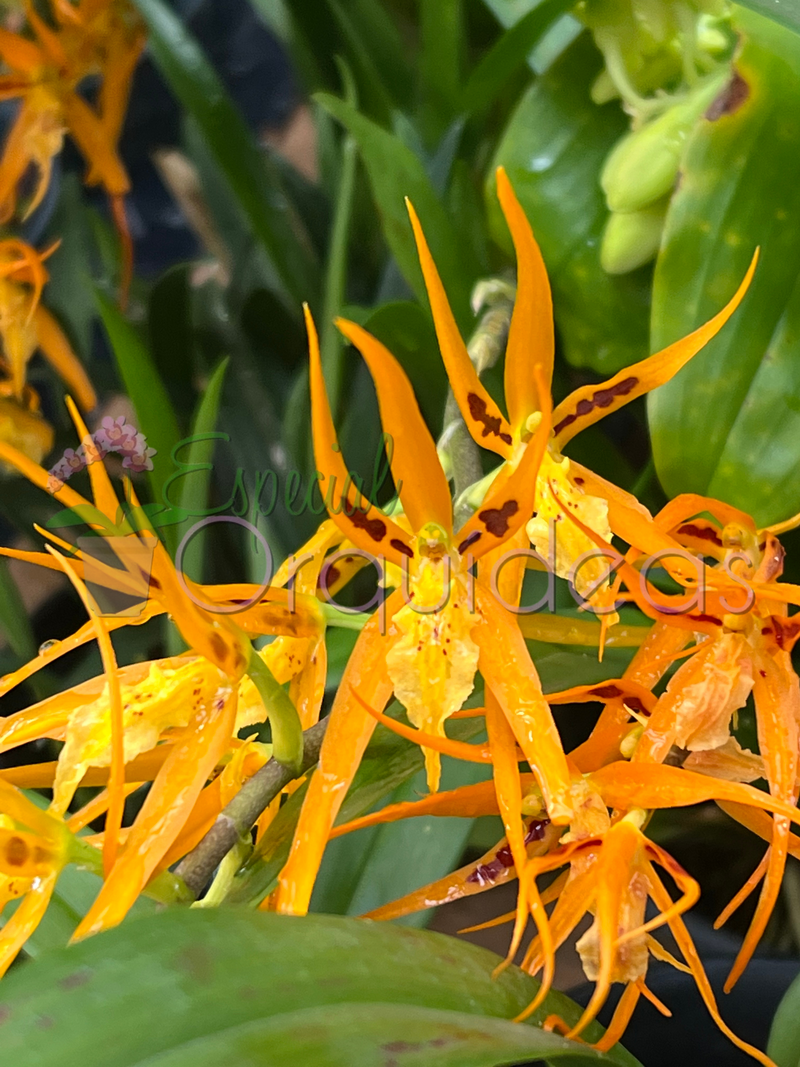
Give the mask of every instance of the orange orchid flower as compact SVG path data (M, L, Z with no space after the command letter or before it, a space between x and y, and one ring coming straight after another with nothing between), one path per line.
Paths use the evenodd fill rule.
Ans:
M55 245L40 254L24 241L14 238L0 239L0 337L2 344L0 367L7 377L0 382L0 439L18 448L37 462L51 449L53 438L52 429L39 413L38 395L26 382L26 366L36 350L40 350L75 395L83 410L90 410L96 405L96 395L85 371L56 320L41 304L42 290L49 276L43 262L55 249Z
M644 982L650 955L691 973L714 1020L732 1041L764 1064L772 1064L762 1053L739 1040L721 1020L708 980L681 916L699 897L697 883L664 851L641 832L651 809L691 805L713 799L764 834L767 811L800 824L799 810L752 787L705 776L679 767L616 762L586 776L574 776L575 815L566 832L541 815L524 817L526 858L518 868L506 839L470 865L368 913L368 919L389 920L479 893L518 876L521 868L520 905L517 910L476 928L517 919L508 958L513 958L519 946L529 910L540 932L527 951L522 967L534 975L544 968L544 979L537 997L524 1014L534 1011L545 996L552 980L554 951L566 940L588 910L596 919L577 945L588 978L596 982L595 995L570 1036L577 1037L601 1007L613 981L627 985L608 1030L598 1048L607 1049L619 1040L641 994L657 1003ZM417 816L470 817L500 813L500 804L491 783L478 783L410 802L395 804L336 828L331 836L339 836L361 828ZM675 960L650 934L657 926L668 925L686 962ZM536 878L558 868L566 868L544 893L538 893ZM664 869L682 893L674 902L654 866ZM537 805L535 777L522 777L532 807ZM649 896L660 914L645 923L644 911ZM548 920L542 910L551 901L556 905Z
M667 598L650 589L647 598L641 595L647 584L627 560L620 563L619 572L633 599L665 629L687 636L691 630L706 637L690 648L685 662L679 667L647 717L641 717L628 753L636 764L662 763L674 748L696 756L707 752L705 767L713 767L715 751L720 753L732 773L738 764L744 778L752 773L752 755L739 750L730 734L731 719L753 693L764 774L774 796L793 806L797 799L798 751L798 723L800 719L800 683L791 662L791 650L800 633L800 622L786 612L788 603L800 604L800 589L778 581L783 571L784 550L771 530L757 530L751 517L720 502L693 494L676 498L662 510L655 522L685 549L716 561L713 569L698 560L695 576L689 587L701 602L689 608L685 597ZM788 849L789 823L786 817L775 816L772 844L766 861L746 887L751 890L762 876L764 884L754 918L727 982L730 989L749 961L772 913L779 892ZM624 713L610 729L625 730ZM569 521L586 529L574 515L568 514Z
M124 211L124 199L130 183L117 151L133 71L145 42L144 27L132 6L120 0L105 3L83 0L67 14L68 4L57 4L54 13L59 25L53 30L37 13L32 3L26 3L26 18L34 39L0 28L0 57L10 72L0 75L0 99L22 98L21 107L8 136L0 166L0 220L7 221L16 210L18 184L31 164L38 170L37 186L25 213L26 217L41 203L49 183L53 157L61 151L64 134L68 131L88 163L87 184L102 185L109 197L123 247L122 294L127 293L132 267L132 246ZM79 91L88 75L99 75L102 80L97 106L89 105Z
M60 818L39 808L14 786L0 779L0 912L12 900L22 898L21 904L0 930L0 977L4 974L45 913L60 873L72 855L72 835Z
M598 607L607 601L606 562L591 557L576 565L595 546L580 529L563 522L563 505L608 542L612 532L628 540L651 517L634 498L561 454L564 448L577 433L672 378L720 330L744 298L756 266L757 252L735 295L720 312L697 330L647 359L623 370L602 384L578 388L556 407L552 416L552 434L540 465L533 508L526 530L536 550L548 561L554 551L556 574L573 581L578 592ZM517 257L517 295L505 359L505 396L508 413L506 417L479 380L455 321L416 212L408 205L439 344L453 391L466 424L474 440L514 466L550 403L549 393L554 361L554 334L551 293L544 262L530 226L503 168L497 170L497 194L515 245ZM536 365L542 368L543 382L533 373ZM552 527L558 532L552 545ZM553 498L556 489L562 503Z
M361 351L375 382L383 426L393 443L392 468L404 514L390 518L356 494L338 447L323 377L317 335L310 313L306 310L311 362L312 423L317 466L330 516L352 543L388 568L387 581L399 586L364 627L352 654L334 703L316 774L312 777L287 864L281 875L278 910L305 912L328 834L376 723L360 702L381 711L393 692L405 707L411 723L427 737L437 736L445 745L444 722L464 704L479 668L490 699L496 702L495 733L502 731L507 753L515 753L517 743L538 779L551 820L562 823L570 818L569 777L558 734L516 620L496 599L484 561L515 538L532 508L537 469L549 434L548 411L519 463L497 479L479 511L457 532L453 531L452 502L445 474L405 373L387 349L358 325L338 319L339 330ZM439 753L425 748L429 787L435 791L439 776ZM474 560L479 562L477 578L469 571Z

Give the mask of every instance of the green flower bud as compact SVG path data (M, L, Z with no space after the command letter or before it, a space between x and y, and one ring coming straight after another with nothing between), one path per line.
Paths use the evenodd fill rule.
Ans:
M603 234L600 253L601 266L608 273L614 275L627 273L650 261L658 253L669 198L664 198L659 202L640 211L625 213L611 213Z
M681 103L673 106L640 129L629 134L616 144L607 159L602 171L600 180L610 210L614 212L629 212L638 211L669 193L675 183L685 142L695 124L718 94L725 79L723 75L714 77Z

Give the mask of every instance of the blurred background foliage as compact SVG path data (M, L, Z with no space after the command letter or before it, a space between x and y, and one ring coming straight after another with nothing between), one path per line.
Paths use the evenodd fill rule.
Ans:
M134 0L149 29L149 46L136 77L121 151L134 181L128 210L138 269L126 314L115 303L118 267L114 234L100 201L87 195L67 154L47 201L21 232L38 246L59 237L46 295L104 398L124 395L158 459L142 490L152 519L172 551L202 513L243 516L265 533L276 562L305 541L322 514L310 445L307 361L301 306L307 300L321 329L325 371L346 460L383 503L390 497L375 397L368 371L331 325L339 312L365 325L393 351L408 372L433 435L441 434L447 389L403 197L413 200L465 337L474 331L485 308L472 303L478 281L514 283L513 255L494 191L494 168L504 164L540 242L553 285L557 334L556 399L580 383L598 381L688 332L727 301L759 245L760 267L735 321L668 385L579 436L570 453L655 508L679 492L709 493L751 512L761 526L800 511L800 180L800 20L791 8L755 0L741 6L718 0L341 0L231 0L223 18L208 1ZM500 837L499 822L429 819L424 829L394 824L341 839L329 851L314 904L321 910L357 914L438 876ZM0 566L0 617L7 639L0 658L3 673L34 654L41 640L63 637L83 621L75 599L62 586L30 592ZM348 817L421 791L419 750L379 730L345 809ZM257 542L218 525L192 542L188 572L204 581L261 580L266 562ZM712 817L662 827L672 851L712 888L703 905L712 913L758 861L759 846L745 838L722 882L692 863L714 832ZM630 651L610 646L601 665L592 649L533 645L545 692L621 673ZM296 793L239 879L238 900L252 899L274 880L300 805ZM28 484L3 476L0 505L6 539L29 538L32 522L66 523ZM100 671L99 656L71 656L4 701L6 710ZM120 632L119 656L129 662L179 645L160 622ZM53 458L75 443L54 381L35 363L30 376L58 433ZM330 630L330 690L336 687L356 632ZM591 723L584 708L557 710L570 746L584 738ZM775 942L791 946L800 926L797 900L774 919ZM66 885L62 912L74 926L87 891ZM476 767L447 764L445 786L472 780ZM36 937L64 942L64 922L42 926ZM487 371L486 386L501 399L501 369ZM559 588L559 610L576 611L564 588Z

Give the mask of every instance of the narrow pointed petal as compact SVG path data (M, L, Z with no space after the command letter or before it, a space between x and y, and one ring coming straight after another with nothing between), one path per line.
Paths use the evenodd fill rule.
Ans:
M74 393L81 408L87 412L92 411L97 403L96 393L84 368L73 351L62 329L50 312L39 304L34 313L33 319L40 348L47 359L65 383L70 391Z
M83 603L95 630L108 688L111 743L111 756L108 791L109 795L108 812L105 825L103 855L104 873L108 876L116 861L120 832L124 815L125 785L124 724L119 675L115 653L108 631L102 619L96 612L96 607L85 584L78 576L68 560L51 549L52 554L56 555Z
M419 220L411 203L406 202L413 229L441 353L455 398L470 433L476 442L506 458L510 456L513 439L511 429L505 417L480 381L457 325L436 267L430 252Z
M29 678L38 671L67 653L86 644L95 639L95 632L91 623L86 623L74 634L41 651L38 656L17 670L0 679L0 697ZM126 625L141 625L156 615L163 613L165 609L153 601L148 601L139 616L105 620L108 630L113 631ZM44 553L53 565L51 569L61 569L48 553ZM3 720L3 726L0 730L0 737L4 736L5 728L11 716ZM76 573L80 574L79 569L75 567Z
M589 775L590 786L599 792L608 806L628 810L635 808L651 809L686 806L711 800L724 800L759 808L783 816L800 825L800 810L780 799L748 785L724 781L681 768L665 765L634 763L619 761L605 766Z
M377 508L372 505L352 488L350 477L340 452L324 380L318 336L310 311L306 305L305 318L309 344L310 366L310 381L314 451L318 472L322 477L320 490L333 520L352 542L365 551L382 556L402 567L405 559L414 557L414 550L410 536Z
M668 381L715 336L740 304L749 286L757 264L758 256L757 250L737 291L725 307L710 320L687 336L677 341L660 352L621 371L603 384L581 387L568 396L555 410L553 419L556 447L560 450L579 432L619 408Z
M519 766L516 737L494 695L487 690L486 699L486 724L493 769L493 779L497 802L516 867L520 870L525 861L526 855L522 814L522 784Z
M380 712L361 697L359 692L353 689L352 693L354 698L369 715L388 729L402 737L428 749L465 761L486 764L492 764L492 752L489 746L481 745L473 745L432 734L404 724Z
M583 685L546 695L549 704L560 704L594 702L608 702L615 699L630 699L639 711L639 706L648 713L652 711L658 699L652 692L636 682L624 678L610 679L598 685Z
M126 839L125 847L92 906L76 930L73 941L116 925L122 920L181 831L201 791L230 742L236 718L236 689L219 691L211 705L199 707L163 764Z
M459 531L457 538L462 555L466 553L477 559L508 543L530 518L534 508L538 473L546 449L550 431L550 411L547 403L542 412L542 419L534 435L527 444L516 468L500 475L496 480L486 498L476 512Z
M399 918L422 910L481 893L516 878L517 874L507 842L505 838L477 860L436 881L368 913L362 917L383 921ZM545 821L531 819L527 835L529 839L527 846L528 856L542 856L554 847L561 831Z
M0 932L0 978L4 975L30 936L43 918L48 906L59 874L53 872L50 876L42 880L39 886L28 893L14 913L5 923Z
M800 687L787 653L778 653L779 660L762 653L755 658L754 689L759 745L772 795L792 806L796 801L796 781L798 765L798 717L800 713ZM755 914L724 987L726 992L730 990L741 975L754 952L775 906L781 886L788 848L790 820L776 815L764 882Z
M406 514L414 531L419 531L427 523L436 523L449 534L452 529L452 507L449 487L438 456L435 443L421 414L411 385L402 367L384 345L355 323L339 318L335 322L342 334L359 350L368 366L375 385L380 410L382 427L392 440L393 450L391 461L392 473Z
M334 827L330 834L332 839L366 827L387 823L409 818L428 816L455 817L468 817L473 818L485 815L498 815L500 811L494 785L490 780L428 795L417 801L407 801L389 805L377 811ZM532 786L535 781L534 775L524 775L526 786Z
M568 822L572 814L569 771L559 736L548 705L542 693L538 676L514 617L503 611L490 596L477 585L476 592L482 623L474 629L473 636L481 649L479 667L488 687L497 699L541 787L549 817L556 823Z
M621 821L605 837L600 854L598 869L596 873L597 885L596 919L599 938L599 965L593 993L589 1003L578 1021L567 1036L575 1039L595 1017L605 1002L609 992L617 956L618 930L624 894L630 880L636 855L639 848L640 834L632 825Z
M726 1036L738 1047L766 1067L775 1067L773 1061L761 1051L738 1038L722 1019L719 1013L713 992L690 934L681 918L677 916L670 924L670 929L681 952L690 968L704 1002L715 1023ZM663 911L671 905L671 898L658 877L654 876L650 882L651 895L656 906Z
M764 877L768 867L770 856L770 849L768 849L752 873L719 915L713 924L715 929L720 929L752 893ZM771 826L773 821L769 820Z
M356 685L362 697L373 708L383 708L391 696L392 686L386 671L384 641L380 633L380 620L377 612L365 625L352 652L331 711L317 769L312 776L294 836L289 857L281 873L276 910L287 914L303 914L307 911L316 876L333 823L375 728L375 719L363 709L353 695L352 687ZM395 592L386 603L388 616L402 604L401 593Z
M606 1052L621 1040L629 1023L644 987L632 982L627 984L614 1011L612 1018L604 1035L593 1047L599 1051Z
M87 465L94 502L99 509L113 524L120 525L122 514L118 498L104 464L98 454L97 447L71 397L66 396L66 404L86 454Z
M739 804L723 801L717 801L717 805L725 813L768 843L772 841L774 826L773 819L768 815L764 811ZM788 841L789 854L800 860L800 836L790 833Z
M504 389L511 427L517 430L531 414L542 409L546 401L540 392L532 372L534 364L541 364L548 401L552 378L555 342L551 291L544 261L527 218L516 196L504 169L500 167L497 172L497 194L515 246L517 262L517 291L510 327L505 359Z

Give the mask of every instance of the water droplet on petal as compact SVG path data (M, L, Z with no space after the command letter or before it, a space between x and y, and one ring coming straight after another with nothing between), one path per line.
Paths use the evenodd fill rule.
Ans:
M51 650L60 644L60 641L56 639L48 639L39 646L38 653L40 655L44 655Z

